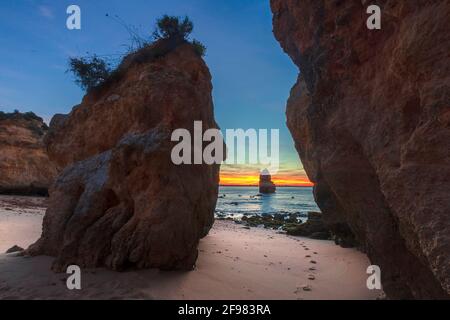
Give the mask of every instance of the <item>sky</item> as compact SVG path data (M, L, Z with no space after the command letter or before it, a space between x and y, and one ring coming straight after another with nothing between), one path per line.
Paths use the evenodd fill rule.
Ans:
M272 33L272 17L268 0L167 0L163 1L143 0L69 0L48 1L30 0L0 0L0 110L10 112L18 108L21 112L32 111L47 121L56 113L69 113L72 107L80 102L84 93L74 82L73 75L66 73L68 57L94 54L117 57L124 53L131 39L125 28L110 17L116 15L128 24L135 26L142 36L151 36L157 18L165 14L190 17L195 26L193 36L207 46L206 60L213 78L213 94L216 120L222 129L280 129L280 169L273 179L278 185L310 185L301 164L292 139L286 126L285 109L287 99L298 74L298 69L282 50ZM240 185L257 185L259 172L264 167L252 165L222 165L221 184ZM70 30L66 29L67 7L76 3L81 9L81 30Z

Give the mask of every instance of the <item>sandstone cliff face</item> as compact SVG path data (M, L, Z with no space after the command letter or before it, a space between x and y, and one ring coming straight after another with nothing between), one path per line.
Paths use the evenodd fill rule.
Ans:
M0 193L7 194L46 195L49 187L56 176L56 168L49 160L43 141L48 129L42 119L31 113L0 113Z
M344 232L348 226L365 248L372 263L381 266L384 291L392 298L448 298L450 293L450 36L449 28L450 1L377 1L271 0L274 17L274 33L284 49L298 66L301 72L297 83L292 90L287 109L288 125L296 142L296 146L310 179L316 183L315 192L316 200L331 226ZM382 9L382 30L370 31L366 26L368 4L378 4Z
M192 269L197 257L197 246L199 239L207 234L213 223L213 216L218 193L219 165L174 165L171 160L171 150L175 143L170 141L172 131L179 128L186 128L193 134L194 121L202 121L204 130L217 127L213 113L211 77L208 68L190 45L184 43L162 57L145 62L133 62L131 56L121 79L96 92L86 95L81 104L75 107L68 116L59 115L53 119L47 141L50 155L63 171L50 191L49 206L44 221L42 238L27 250L31 255L44 254L58 257L52 268L57 271L63 271L68 264L76 264L82 267L104 266L115 270L129 268Z

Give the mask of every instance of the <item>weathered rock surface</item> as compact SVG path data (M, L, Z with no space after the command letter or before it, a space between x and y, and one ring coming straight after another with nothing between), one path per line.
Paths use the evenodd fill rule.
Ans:
M259 192L263 194L268 194L275 193L276 191L276 185L272 182L270 173L269 172L266 168L260 175L259 186Z
M56 168L49 160L43 141L48 129L46 125L41 118L32 113L6 113L0 112L0 193L5 194L42 195L46 195L50 186L57 174Z
M194 121L203 121L203 130L217 127L213 113L211 76L206 65L189 44L182 44L159 58L133 60L133 56L127 57L126 69L122 69L121 78L85 96L82 103L74 108L68 116L60 115L52 121L47 141L50 155L63 171L50 191L49 207L44 218L42 238L28 249L29 254L55 256L54 271L64 271L67 265L76 264L82 267L94 267L103 266L116 270L132 268L193 269L197 256L197 247L199 239L207 234L213 223L219 180L219 165L174 165L171 160L171 151L176 142L171 142L171 134L174 129L185 128L193 134ZM143 58L142 52L137 52L136 56Z
M301 72L297 83L292 90L287 109L288 124L309 178L316 183L315 196L320 208L331 225L344 232L349 227L366 250L371 262L381 267L383 287L389 298L449 298L450 292L450 36L449 28L450 1L373 1L271 0L274 17L274 33L284 49L298 66ZM366 26L366 9L369 4L379 4L382 10L382 30L369 31Z

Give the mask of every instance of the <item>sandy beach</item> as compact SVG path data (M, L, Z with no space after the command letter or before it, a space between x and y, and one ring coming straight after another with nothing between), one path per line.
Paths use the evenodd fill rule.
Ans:
M25 248L39 237L45 209L45 198L31 198L0 196L0 269L0 299L251 299L376 299L380 294L379 290L369 291L366 287L367 276L365 272L369 262L365 255L354 249L346 249L336 246L333 242L286 236L275 231L259 228L245 229L240 225L227 221L217 221L208 236L201 240L199 248L199 256L195 270L191 272L163 272L156 270L133 271L118 273L102 269L82 270L82 291L69 291L66 286L67 274L56 274L50 271L52 257L18 257L13 254L3 254L6 250L16 244Z

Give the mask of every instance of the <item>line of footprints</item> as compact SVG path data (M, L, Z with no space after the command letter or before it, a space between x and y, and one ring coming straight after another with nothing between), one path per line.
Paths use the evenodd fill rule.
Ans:
M308 269L311 273L308 276L308 280L313 281L316 279L314 274L313 274L317 267L313 266ZM295 293L298 293L299 290L307 291L311 291L312 289L310 285L304 285L300 287L299 287ZM316 265L317 263L317 261L313 260L311 254L307 254L305 257L306 258L310 259L310 264ZM305 242L301 242L300 244L304 249L306 251L310 251L310 249L303 243ZM312 254L315 255L319 254L318 253L314 251Z

